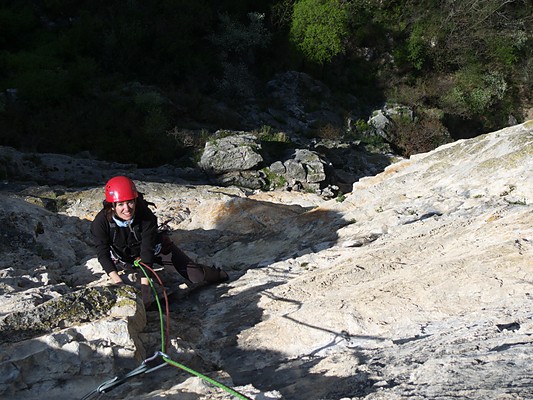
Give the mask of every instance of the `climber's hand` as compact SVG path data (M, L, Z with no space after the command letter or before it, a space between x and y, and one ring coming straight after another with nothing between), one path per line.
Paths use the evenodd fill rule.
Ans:
M109 277L113 282L115 284L119 285L124 283L120 276L119 275L116 271L113 271L109 273Z

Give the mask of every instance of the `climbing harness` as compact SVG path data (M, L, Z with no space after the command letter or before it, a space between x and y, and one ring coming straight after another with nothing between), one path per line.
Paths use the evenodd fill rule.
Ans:
M221 383L186 366L171 359L166 353L168 346L168 342L170 327L170 319L168 297L164 286L160 278L154 270L140 260L134 260L134 266L140 268L144 275L148 280L155 298L159 312L161 332L161 351L157 351L153 356L143 361L140 366L131 371L122 377L116 377L102 383L95 389L84 396L81 400L89 400L95 395L106 393L130 379L139 375L150 373L159 369L167 365L170 365L183 370L202 379L242 400L251 400L250 398ZM162 307L158 297L156 289L146 270L149 270L156 278L162 289L165 301L166 315L166 325L164 324Z

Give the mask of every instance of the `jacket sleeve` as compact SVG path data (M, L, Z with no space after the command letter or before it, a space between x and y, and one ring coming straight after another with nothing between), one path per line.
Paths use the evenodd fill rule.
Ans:
M156 244L157 239L158 227L157 217L153 214L151 210L146 207L143 211L142 226L142 237L140 253L141 261L145 263L150 266L154 263L154 251Z
M99 262L106 273L108 274L113 271L118 271L110 255L111 246L110 227L103 211L100 211L91 224L91 233L93 237L97 252L97 257Z

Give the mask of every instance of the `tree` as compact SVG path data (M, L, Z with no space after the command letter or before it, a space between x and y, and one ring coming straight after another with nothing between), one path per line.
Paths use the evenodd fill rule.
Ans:
M253 84L254 78L250 69L253 65L255 61L255 52L268 46L271 38L271 34L266 28L264 24L264 14L252 12L248 14L249 23L246 25L234 20L227 14L220 15L220 32L211 36L210 39L218 51L223 70L223 77L218 83L218 87L221 93L226 97L245 98L253 95Z
M290 40L308 60L320 64L331 61L331 59L344 51L345 47L345 40L348 34L348 14L345 6L338 0L301 0L294 3L290 35Z

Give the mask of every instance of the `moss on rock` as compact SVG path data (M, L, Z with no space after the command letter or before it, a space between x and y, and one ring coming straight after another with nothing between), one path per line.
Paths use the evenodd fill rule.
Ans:
M15 342L32 338L59 329L63 329L73 325L97 320L108 315L110 311L117 303L135 301L136 297L136 292L134 288L127 286L119 287L107 286L103 287L86 288L46 302L30 310L17 312L9 314L0 321L0 343Z

